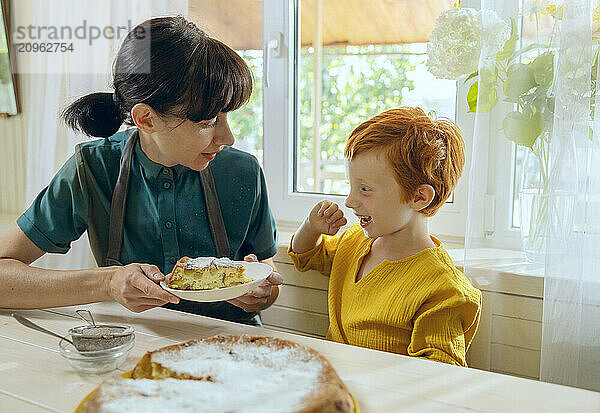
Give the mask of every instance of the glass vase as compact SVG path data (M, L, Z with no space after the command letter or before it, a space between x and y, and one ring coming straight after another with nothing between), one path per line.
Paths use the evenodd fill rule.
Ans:
M543 189L522 189L519 193L521 234L523 249L528 260L535 262L544 262L545 258L548 223L548 218L549 196Z
M519 199L520 213L520 227L523 250L528 260L536 262L545 262L546 238L548 226L548 208L549 204L548 189L548 168L547 155L549 138L548 134L542 134L536 141L532 148L526 148L527 152L522 165Z
M528 152L523 163L521 186L519 193L520 219L520 227L523 251L529 261L544 263L548 241L551 236L555 246L568 242L569 236L573 229L573 224L575 193L565 185L556 185L550 192L549 185L549 177L550 165L548 153L549 135L543 134Z

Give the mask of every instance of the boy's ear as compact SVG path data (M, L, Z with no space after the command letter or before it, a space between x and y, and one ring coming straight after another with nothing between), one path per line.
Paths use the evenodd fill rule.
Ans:
M433 200L435 196L435 189L430 185L426 184L422 184L417 187L416 191L411 204L412 208L416 211L420 211L424 209L430 205Z

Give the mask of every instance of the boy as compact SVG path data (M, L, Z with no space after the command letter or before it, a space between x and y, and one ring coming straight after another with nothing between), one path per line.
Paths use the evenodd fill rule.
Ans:
M330 323L327 338L338 342L464 366L466 352L474 336L479 320L481 294L453 264L451 258L438 239L429 235L427 219L435 214L452 192L464 168L464 144L459 128L450 121L430 119L421 108L402 107L384 112L358 126L351 134L346 144L345 155L349 162L350 193L344 203L360 220L339 236L333 237L347 221L335 202L325 201L318 202L292 238L289 253L299 271L314 269L330 276L328 305Z

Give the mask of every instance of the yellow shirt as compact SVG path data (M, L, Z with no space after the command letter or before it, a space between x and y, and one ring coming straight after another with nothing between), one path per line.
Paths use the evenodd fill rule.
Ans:
M368 254L374 239L367 238L359 225L355 224L338 237L323 236L321 242L313 249L301 254L293 253L290 243L289 254L300 272L313 269L330 276L328 298L329 319L330 323L326 338L343 343L464 366L466 367L465 355L477 328L480 312L481 294L455 266L447 252L436 238L431 238L437 247L426 249L404 259L396 261L384 260L355 283L355 279L363 258Z

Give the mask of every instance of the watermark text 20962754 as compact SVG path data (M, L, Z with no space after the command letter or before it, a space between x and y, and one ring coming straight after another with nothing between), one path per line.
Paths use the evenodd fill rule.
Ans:
M69 43L35 42L25 42L21 43L16 43L14 44L16 52L21 53L39 53L37 52L46 53L58 53L73 52L74 48L73 43Z
M136 55L144 64L136 68L136 73L146 74L151 72L151 33L148 26L141 25L127 16L115 15L111 13L88 13L85 5L90 5L90 10L96 10L97 0L53 0L49 2L40 2L40 0L17 0L21 13L14 13L15 21L11 23L10 32L15 58L14 68L20 73L42 74L62 74L66 71L71 74L100 74L111 75L112 69L110 61L123 40L128 36L135 42ZM36 10L43 3L53 3L44 9L56 9L57 13L29 13L28 10ZM106 5L108 11L112 6ZM100 3L111 3L105 0ZM121 0L112 3L125 2ZM176 2L181 0L169 0Z

